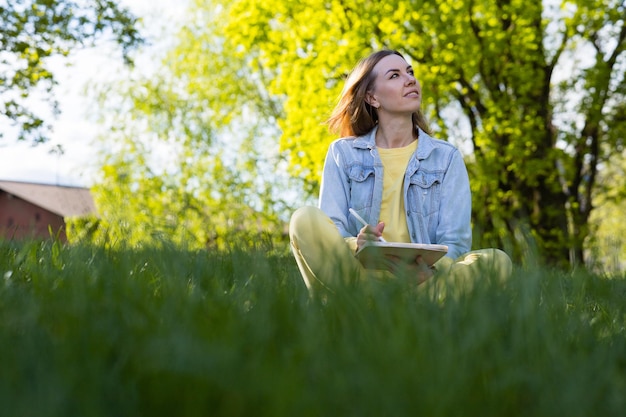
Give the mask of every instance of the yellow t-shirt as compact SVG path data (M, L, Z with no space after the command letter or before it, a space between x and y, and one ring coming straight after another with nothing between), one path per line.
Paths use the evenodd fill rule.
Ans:
M405 147L384 149L379 147L378 150L384 169L383 178L383 190L380 219L385 225L383 232L383 236L387 241L394 242L403 242L407 243L411 242L408 226L406 220L403 188L404 182L404 177L408 163L411 157L417 149L418 139Z

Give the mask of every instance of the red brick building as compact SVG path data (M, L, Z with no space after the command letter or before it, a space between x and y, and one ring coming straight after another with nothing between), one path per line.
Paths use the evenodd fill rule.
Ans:
M96 214L96 209L89 189L85 188L61 186L11 181L0 181L0 239L47 238L51 237L49 229L63 241L66 241L65 224L65 219L69 217Z

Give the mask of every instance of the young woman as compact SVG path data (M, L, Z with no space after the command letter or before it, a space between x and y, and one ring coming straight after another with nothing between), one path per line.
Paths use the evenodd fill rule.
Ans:
M432 138L421 110L422 91L411 67L399 52L386 50L374 53L360 61L347 79L339 100L328 122L331 129L343 136L331 144L325 160L318 207L302 207L294 213L289 224L292 250L306 285L309 289L328 288L354 278L368 280L376 274L365 271L354 255L367 241L383 238L388 241L441 244L448 246L448 254L431 268L419 256L410 264L396 265L402 276L420 284L430 279L436 273L468 278L488 267L503 276L509 276L512 262L505 253L495 248L471 252L471 196L467 171L460 152L447 142ZM350 209L368 222L368 226L363 227Z

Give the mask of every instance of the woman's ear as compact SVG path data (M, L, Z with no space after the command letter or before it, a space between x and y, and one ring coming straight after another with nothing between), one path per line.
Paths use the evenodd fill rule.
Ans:
M365 97L365 101L372 107L378 109L379 105L380 105L377 101L373 94L371 92L367 92Z

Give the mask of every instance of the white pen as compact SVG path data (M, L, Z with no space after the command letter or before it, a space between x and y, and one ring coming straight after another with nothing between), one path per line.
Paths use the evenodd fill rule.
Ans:
M363 226L367 226L369 225L354 209L350 208L349 207L349 211ZM379 240L382 242L386 242L386 240L381 236L380 235Z

